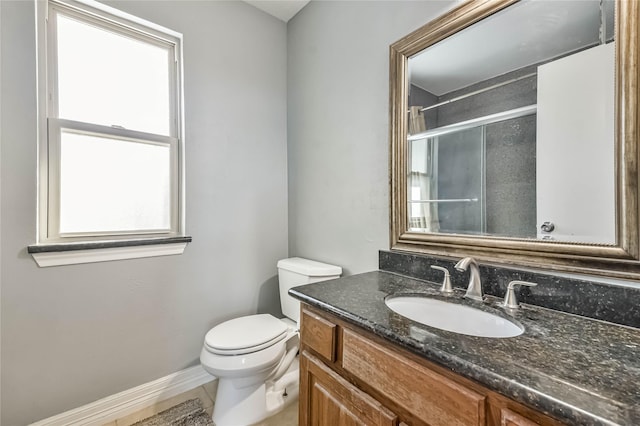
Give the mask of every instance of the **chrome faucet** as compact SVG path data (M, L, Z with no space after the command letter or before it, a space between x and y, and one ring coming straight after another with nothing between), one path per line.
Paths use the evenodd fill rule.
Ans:
M483 293L481 280L479 268L477 262L471 257L465 257L458 262L455 266L456 270L464 272L470 267L470 275L468 287L466 293L464 297L469 298L474 300L483 301Z

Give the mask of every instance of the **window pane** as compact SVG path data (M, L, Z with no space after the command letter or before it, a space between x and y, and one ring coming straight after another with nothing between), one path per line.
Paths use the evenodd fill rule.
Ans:
M58 14L57 19L58 54L58 98L59 118L68 119L110 126L117 125L129 129L165 135L170 133L170 83L169 78L170 50L86 24Z
M61 134L60 195L60 233L149 230L170 229L170 147L165 145L157 145L72 133L63 130Z

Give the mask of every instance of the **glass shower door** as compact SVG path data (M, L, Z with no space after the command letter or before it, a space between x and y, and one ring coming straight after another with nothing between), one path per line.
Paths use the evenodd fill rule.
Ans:
M474 234L486 233L485 192L485 135L484 126L478 126L409 142L409 160L410 169L408 173L409 229L415 232L432 232Z

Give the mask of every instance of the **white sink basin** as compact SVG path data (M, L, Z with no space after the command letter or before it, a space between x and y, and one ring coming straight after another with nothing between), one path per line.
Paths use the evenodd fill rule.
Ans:
M436 328L461 334L483 337L502 338L514 337L523 333L524 329L518 325L502 317L474 308L425 297L409 296L400 296L396 297L390 297L385 300L386 305L395 312L414 321Z

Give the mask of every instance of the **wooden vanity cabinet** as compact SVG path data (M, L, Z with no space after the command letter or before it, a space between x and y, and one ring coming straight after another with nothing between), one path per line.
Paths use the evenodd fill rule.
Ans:
M306 391L306 399L308 403L305 410L305 424L312 425L334 425L355 426L359 425L394 426L398 425L398 417L386 408L382 404L347 381L317 358L307 352L303 352L300 357L300 362L302 374L301 379L301 385Z
M301 311L300 400L299 425L304 426L348 426L352 425L391 426L509 426L560 425L557 421L468 380L343 321L327 313L303 304Z

